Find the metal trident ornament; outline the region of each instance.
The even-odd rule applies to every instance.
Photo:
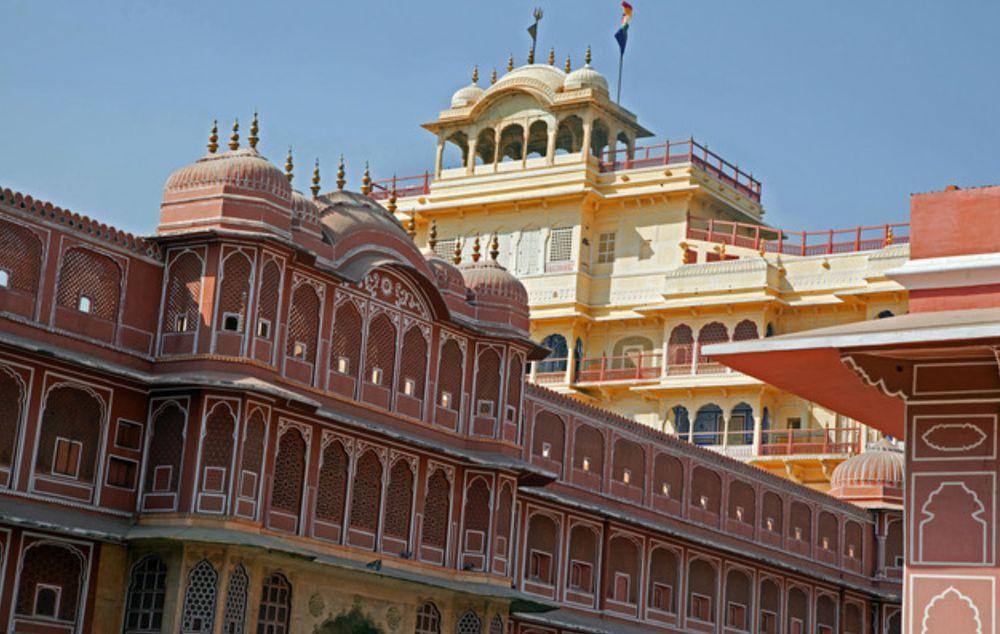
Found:
[[[534,64],[535,52],[537,40],[538,25],[543,16],[543,12],[540,7],[536,7],[533,12],[534,22],[527,30],[532,39],[532,43],[528,58],[528,64]]]

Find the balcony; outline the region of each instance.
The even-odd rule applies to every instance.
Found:
[[[686,237],[690,239],[745,248],[769,253],[804,256],[812,256],[877,250],[893,244],[909,243],[909,223],[898,223],[856,227],[848,229],[816,231],[787,231],[764,226],[730,221],[688,217]]]
[[[661,382],[677,377],[720,376],[729,375],[741,377],[745,376],[707,357],[700,357],[695,361],[677,360],[664,366],[661,352],[643,352],[616,356],[585,357],[576,362],[573,372],[568,371],[570,360],[564,357],[550,358],[532,363],[530,379],[538,385],[582,385]]]
[[[813,456],[835,456],[852,455],[861,452],[863,429],[855,424],[833,428],[789,429],[782,430],[758,429],[741,429],[725,431],[707,430],[694,430],[676,434],[680,439],[734,458],[752,461],[774,457]],[[759,442],[755,440],[759,432]]]

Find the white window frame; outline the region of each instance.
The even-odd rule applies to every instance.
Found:
[[[85,314],[93,314],[93,299],[89,296],[85,294],[80,294],[78,298],[77,307],[78,312]]]
[[[175,315],[174,325],[174,332],[179,333],[188,332],[188,328],[189,322],[187,313],[183,313],[181,314]]]
[[[292,354],[292,358],[300,360],[305,362],[308,352],[308,347],[306,343],[299,341],[295,341],[293,344]]]
[[[38,617],[50,619],[59,619],[61,600],[62,587],[52,584],[36,583],[32,606],[32,615]],[[55,591],[55,602],[52,616],[38,613],[38,598],[41,590],[51,590]]]
[[[256,338],[268,339],[270,338],[271,328],[271,323],[269,319],[259,318],[257,322]]]
[[[573,227],[558,227],[550,230],[549,235],[549,243],[546,252],[546,261],[551,263],[564,262],[571,262],[573,249]]]
[[[10,284],[10,272],[6,269],[0,268],[0,288],[9,288]]]
[[[50,474],[56,477],[66,478],[75,480],[79,479],[80,464],[82,460],[83,444],[81,441],[74,440],[61,436],[57,436],[54,443],[52,461],[50,469]],[[72,474],[61,472],[56,470],[56,461],[58,457],[60,441],[73,445],[77,445],[79,449],[75,466],[75,470]]]
[[[413,378],[405,377],[404,380],[404,387],[403,391],[404,395],[410,397],[414,397],[416,390],[416,382]]]
[[[615,262],[616,240],[616,231],[610,231],[608,232],[601,232],[598,237],[597,262],[600,264],[609,264]]]
[[[223,312],[222,319],[221,330],[225,332],[242,333],[243,327],[242,315],[240,313],[230,312]],[[227,328],[227,322],[234,317],[236,321],[236,329]]]
[[[454,411],[452,407],[453,399],[453,395],[448,391],[442,391],[440,397],[439,406],[449,410],[450,411]]]
[[[495,418],[495,404],[493,400],[489,399],[480,399],[477,401],[476,414],[477,417],[491,418]],[[487,410],[484,414],[484,405],[488,405]]]
[[[153,479],[151,485],[153,493],[167,493],[171,492],[170,483],[172,481],[173,465],[156,465],[153,469]],[[157,484],[159,480],[159,475],[164,469],[167,475],[166,480],[167,484],[167,488],[159,488]]]
[[[350,375],[350,359],[345,356],[338,356],[337,361],[336,368],[336,372],[343,375]]]

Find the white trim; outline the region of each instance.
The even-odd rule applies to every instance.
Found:
[[[1000,283],[1000,252],[915,259],[908,260],[902,266],[885,271],[885,276],[900,283],[909,290],[920,290],[963,287],[996,284]]]

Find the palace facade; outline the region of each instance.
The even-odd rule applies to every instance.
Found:
[[[337,632],[538,634],[648,631],[875,634],[900,631],[901,453],[887,442],[840,465],[832,474],[837,499],[528,380],[526,367],[549,354],[531,339],[547,321],[529,321],[530,302],[542,303],[502,263],[510,263],[511,237],[469,242],[471,256],[457,265],[416,244],[390,212],[372,200],[367,174],[360,193],[346,191],[342,172],[336,189],[321,196],[317,173],[309,196],[293,190],[291,156],[284,173],[259,154],[256,120],[245,148],[235,131],[227,152],[219,150],[214,132],[207,154],[167,178],[156,236],[141,239],[8,188],[0,192],[0,621],[13,632],[238,633]],[[688,203],[755,210],[757,203],[698,165],[686,163],[669,179],[687,193],[677,196],[627,170],[599,176],[624,186],[665,191],[631,195],[615,215],[637,219],[647,213],[686,219]],[[776,262],[787,260],[788,276],[820,260],[766,256],[675,267],[678,271],[735,270],[780,284]],[[877,275],[844,313],[858,319],[901,300]],[[593,323],[595,337],[609,320],[558,317],[568,311],[587,312],[571,286],[551,310],[551,325]],[[603,172],[577,152],[564,165],[568,191]],[[576,269],[582,228],[573,224],[565,273],[543,280],[567,284],[588,279]],[[830,260],[870,263],[898,252],[894,247]],[[672,325],[673,319],[622,312],[624,323]],[[751,319],[762,333],[768,324],[744,311],[734,294],[732,319]],[[567,214],[580,193],[570,190],[551,213]],[[719,372],[735,395],[748,379]],[[593,217],[584,235],[599,244],[600,219]],[[620,281],[605,276],[593,292],[610,293]],[[626,136],[643,132],[616,109]],[[587,215],[597,210],[601,196],[585,193]],[[692,333],[709,310],[689,310]],[[629,274],[630,294],[643,292],[638,276]],[[657,254],[664,266],[681,252]],[[426,233],[429,215],[418,214],[420,231]],[[704,259],[706,242],[689,242]],[[691,379],[669,375],[654,385]],[[571,381],[551,385],[574,393]]]
[[[423,126],[437,138],[435,167],[420,176],[375,181],[374,198],[386,201],[395,188],[400,219],[415,221],[416,242],[447,260],[470,261],[475,235],[498,235],[499,262],[518,277],[528,290],[532,338],[553,353],[532,365],[532,382],[825,491],[834,468],[876,437],[855,421],[720,364],[700,352],[706,344],[754,339],[816,327],[869,320],[907,312],[906,289],[883,274],[908,259],[908,225],[892,224],[808,233],[784,231],[765,226],[760,181],[694,139],[638,145],[653,134],[609,95],[607,80],[591,65],[589,50],[582,68],[549,64],[512,65],[483,89],[474,82],[458,90],[437,119]]]

